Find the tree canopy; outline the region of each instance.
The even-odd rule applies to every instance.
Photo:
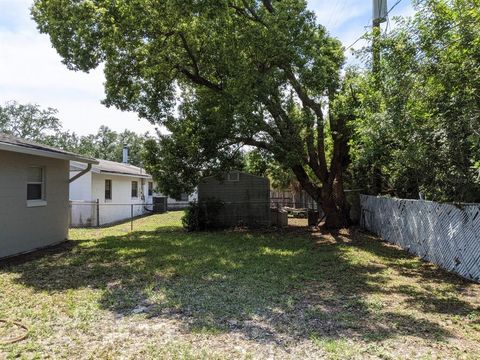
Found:
[[[336,227],[348,224],[348,205],[345,199],[344,183],[372,194],[385,194],[416,198],[421,193],[430,199],[445,201],[480,201],[479,85],[480,81],[480,14],[478,0],[415,0],[417,13],[413,18],[401,20],[394,29],[379,35],[380,60],[378,73],[371,74],[371,47],[360,53],[367,66],[358,70],[343,68],[344,56],[341,44],[320,25],[304,0],[223,0],[207,1],[149,0],[113,1],[36,0],[31,11],[41,32],[49,34],[52,43],[69,69],[88,71],[104,63],[106,79],[105,105],[136,112],[142,117],[165,126],[169,133],[146,142],[146,166],[157,180],[161,191],[174,197],[195,187],[200,177],[240,166],[244,147],[250,152],[245,161],[252,171],[267,173],[275,168],[286,180],[290,174],[322,207],[326,214],[327,226]]]
[[[15,101],[11,101],[0,106],[0,132],[27,139],[36,140],[45,140],[61,130],[61,124],[57,116],[58,111],[52,108],[42,109],[38,104],[21,104]]]
[[[251,146],[270,153],[278,163],[291,169],[304,189],[321,204],[327,215],[327,226],[345,226],[348,221],[348,211],[344,199],[342,173],[348,161],[348,122],[352,119],[350,86],[343,86],[341,73],[344,57],[340,42],[329,35],[324,27],[316,23],[315,14],[307,9],[306,0],[250,0],[180,1],[176,0],[94,1],[36,0],[32,12],[40,31],[49,34],[52,43],[69,69],[88,71],[104,63],[106,79],[106,105],[137,112],[141,116],[165,126],[171,134],[162,137],[157,144],[150,143],[149,169],[159,181],[161,190],[173,195],[192,187],[204,173],[228,168],[242,146]],[[326,137],[331,137],[332,149],[328,157],[325,148]]]

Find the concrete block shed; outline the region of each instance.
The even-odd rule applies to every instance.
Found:
[[[270,225],[270,188],[269,179],[239,171],[232,171],[220,177],[212,176],[203,178],[198,185],[198,198],[199,202],[212,198],[218,199],[224,202],[224,205],[217,220],[219,227],[230,227],[238,225],[244,225],[254,227],[264,227]]]
[[[0,258],[11,256],[62,242],[67,239],[69,222],[69,184],[73,179],[69,179],[69,161],[73,160],[89,164],[97,164],[96,160],[85,157],[41,144],[0,133]]]

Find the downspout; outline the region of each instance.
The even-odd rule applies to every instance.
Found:
[[[87,163],[87,168],[83,170],[79,173],[73,177],[69,179],[69,183],[71,183],[82,176],[88,172],[92,169],[92,165],[90,162],[88,165]]]

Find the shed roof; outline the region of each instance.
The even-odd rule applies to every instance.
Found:
[[[26,154],[72,161],[89,164],[98,164],[97,160],[71,152],[63,150],[43,144],[38,143],[34,141],[20,138],[4,133],[0,133],[0,150]]]
[[[119,175],[128,176],[132,176],[146,178],[152,178],[152,176],[145,171],[145,169],[129,164],[122,163],[116,162],[100,159],[96,159],[98,162],[98,164],[92,167],[92,172],[97,173]],[[72,171],[78,171],[82,170],[86,167],[81,164],[75,162],[71,162],[70,169]]]
[[[267,181],[268,181],[268,178],[261,176],[242,171],[238,170],[232,170],[230,171],[215,175],[206,176],[200,179],[201,181],[204,180],[214,178],[220,180],[224,179],[227,175],[233,173],[237,173],[250,177],[258,178],[259,179],[263,179]]]

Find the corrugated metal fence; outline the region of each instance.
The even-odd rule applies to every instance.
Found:
[[[447,270],[458,274],[473,281],[480,282],[480,204],[468,204],[464,205],[442,204],[429,201],[396,199],[361,195],[361,226],[378,235],[387,241],[400,246],[404,249]]]

